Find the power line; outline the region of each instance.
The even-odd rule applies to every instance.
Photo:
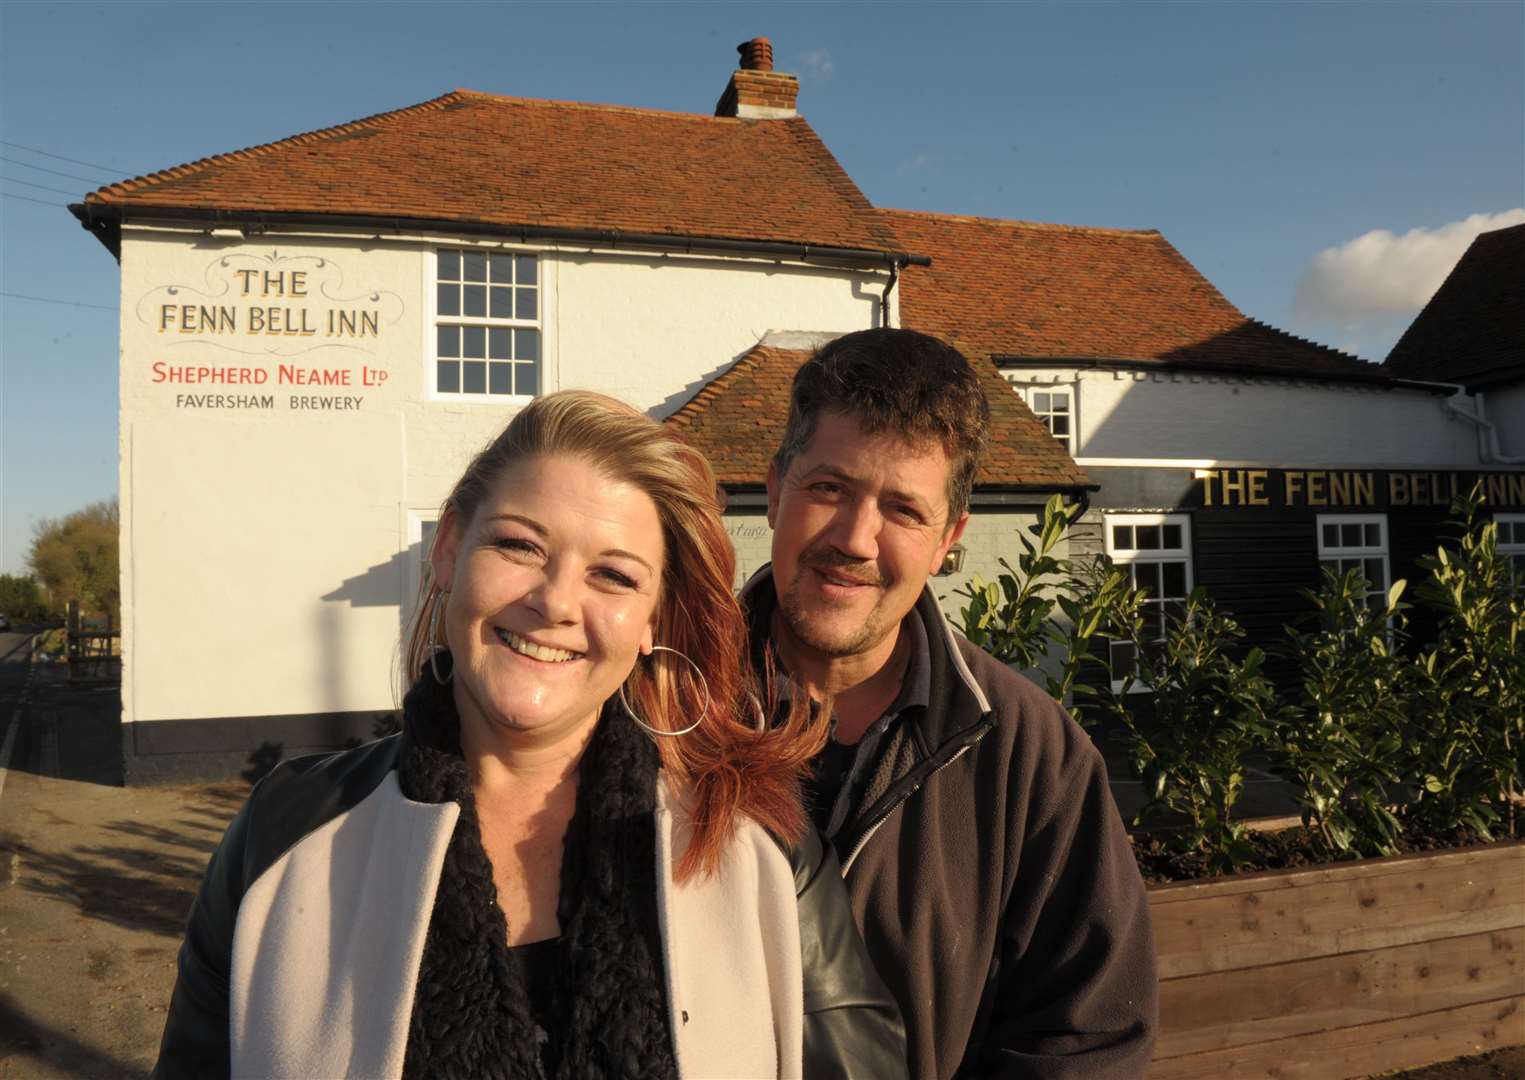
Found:
[[[67,208],[65,204],[58,203],[51,201],[38,199],[23,195],[0,191],[0,197],[21,200],[52,207]]]
[[[116,312],[118,308],[111,306],[101,305],[51,298],[39,297],[9,292],[0,291],[0,296],[10,298],[84,308],[89,308]]]
[[[0,155],[0,161],[11,164],[54,175],[94,184],[100,184],[98,180],[30,164],[26,162]]]
[[[47,191],[72,196],[78,193],[67,189],[61,189],[17,178],[0,175],[0,181],[17,183]]]
[[[0,140],[0,144],[40,155],[45,157],[91,168],[121,176],[130,174],[128,170],[122,170],[66,157],[31,147],[18,144],[4,140]]]

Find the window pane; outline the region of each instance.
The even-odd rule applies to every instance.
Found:
[[[1051,411],[1051,395],[1048,393],[1034,393],[1033,398],[1033,408],[1036,413],[1046,413]]]
[[[507,360],[511,358],[511,331],[506,328],[495,328],[488,329],[488,358],[493,359]]]
[[[500,394],[505,395],[512,394],[512,364],[506,363],[491,363],[489,367],[489,391],[493,394]]]
[[[454,393],[459,391],[459,363],[452,361],[439,361],[437,365],[437,388],[439,392]]]
[[[1174,524],[1167,524],[1162,527],[1162,548],[1173,550],[1181,549],[1183,545],[1182,526]]]
[[[460,262],[459,252],[452,250],[443,250],[438,253],[438,276],[440,280],[459,280]]]
[[[539,330],[514,330],[515,344],[515,357],[520,360],[536,361],[540,360],[540,345]]]
[[[1113,526],[1113,545],[1115,550],[1131,550],[1133,546],[1133,531],[1131,526],[1120,526]]]
[[[1182,601],[1170,601],[1162,605],[1167,626],[1179,626],[1185,618],[1186,604]]]
[[[462,364],[463,373],[462,380],[462,387],[464,393],[485,393],[486,381],[486,364],[480,361],[476,362],[467,361]]]
[[[1167,562],[1162,565],[1162,595],[1168,597],[1184,597],[1186,593],[1186,575],[1184,562]]]
[[[539,380],[538,363],[515,363],[516,378],[515,393],[520,395],[533,396],[539,393]]]
[[[460,353],[460,326],[437,326],[437,356],[442,357],[458,357]]]
[[[515,290],[516,300],[516,317],[520,319],[536,319],[536,290],[521,288]]]
[[[537,281],[537,265],[535,256],[517,256],[516,261],[516,280],[519,285],[535,285]]]
[[[1362,547],[1363,535],[1362,525],[1357,524],[1343,523],[1340,528],[1340,543],[1342,547]]]
[[[508,287],[493,287],[490,291],[490,314],[492,318],[508,319],[513,317],[513,289]]]
[[[486,286],[480,285],[465,285],[463,289],[463,314],[468,317],[482,317],[486,315]]]
[[[1383,560],[1379,558],[1365,559],[1363,572],[1371,588],[1385,593],[1387,587],[1383,565]]]
[[[462,355],[469,358],[485,358],[485,328],[480,326],[467,326],[462,328]]]
[[[1052,407],[1054,412],[1065,413],[1069,412],[1069,395],[1066,393],[1057,393],[1052,396]]]
[[[442,283],[437,286],[437,314],[444,316],[452,316],[459,315],[459,286],[451,283]]]
[[[1049,418],[1051,422],[1050,427],[1053,434],[1057,437],[1067,437],[1069,433],[1069,416],[1061,413],[1053,415]]]
[[[1134,565],[1135,583],[1151,597],[1157,597],[1161,594],[1160,587],[1160,568],[1158,563],[1140,563]]]
[[[1112,679],[1120,680],[1134,672],[1136,651],[1131,642],[1117,641],[1110,641],[1109,646],[1109,658],[1112,668]]]
[[[1158,550],[1160,546],[1160,527],[1156,525],[1141,525],[1136,527],[1135,532],[1138,550]]]
[[[492,254],[489,259],[490,279],[495,284],[512,284],[513,257],[505,254]]]
[[[463,280],[471,282],[486,282],[486,256],[480,252],[463,252],[462,259]]]
[[[1327,523],[1322,526],[1322,544],[1327,549],[1339,546],[1339,532],[1337,524]]]

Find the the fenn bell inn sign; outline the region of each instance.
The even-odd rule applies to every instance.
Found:
[[[1492,508],[1525,506],[1525,472],[1339,470],[1245,468],[1196,469],[1187,505],[1206,508],[1273,508],[1282,509],[1448,507],[1453,499],[1470,491],[1474,485],[1479,483],[1484,504]]]

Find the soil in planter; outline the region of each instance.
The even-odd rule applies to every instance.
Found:
[[[1525,1075],[1525,1046],[1516,1046],[1474,1056],[1464,1057],[1418,1069],[1394,1073],[1381,1074],[1384,1080],[1516,1080]]]
[[[1253,858],[1238,868],[1239,872],[1309,867],[1356,859],[1355,855],[1331,856],[1317,831],[1300,826],[1274,832],[1249,832],[1245,838],[1254,850]],[[1214,866],[1208,855],[1198,852],[1180,852],[1172,848],[1170,835],[1139,834],[1133,837],[1135,855],[1145,882],[1155,884],[1184,881],[1215,876],[1224,871]],[[1483,841],[1469,829],[1441,835],[1408,829],[1400,836],[1398,853],[1418,853],[1471,846]]]

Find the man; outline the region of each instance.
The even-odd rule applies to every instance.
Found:
[[[907,1020],[911,1073],[924,1078],[985,1075],[1054,1078],[1142,1078],[1151,1057],[1157,1010],[1153,943],[1143,886],[1107,783],[1102,758],[1083,731],[1037,687],[952,632],[926,582],[964,531],[976,462],[989,430],[989,406],[966,358],[938,340],[912,331],[885,329],[848,334],[826,345],[795,376],[787,426],[767,479],[773,560],[743,590],[755,647],[769,646],[791,681],[833,705],[832,738],[819,758],[811,798],[817,823],[837,848],[864,940]]]

